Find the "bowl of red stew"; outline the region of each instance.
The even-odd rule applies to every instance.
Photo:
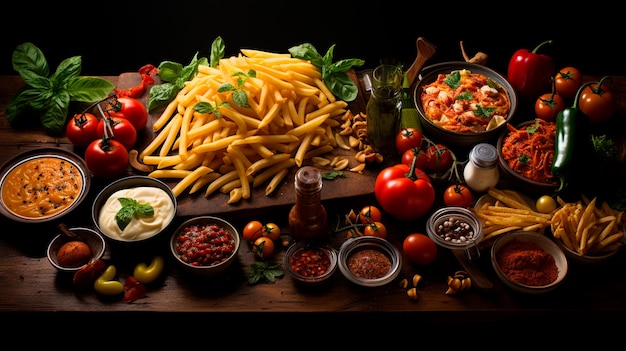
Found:
[[[310,286],[319,285],[328,281],[336,270],[338,257],[337,251],[331,246],[327,244],[305,241],[298,241],[289,246],[285,254],[283,263],[286,273],[297,283]]]
[[[369,287],[381,286],[389,283],[395,279],[399,274],[402,266],[402,257],[400,251],[386,239],[373,236],[361,236],[348,239],[341,246],[339,251],[338,264],[340,270],[345,277],[350,281],[358,285]]]
[[[446,145],[462,147],[470,147],[478,143],[495,141],[500,134],[505,128],[505,124],[511,120],[517,108],[517,98],[514,89],[504,76],[489,68],[478,64],[461,61],[457,62],[445,62],[425,67],[420,74],[420,79],[415,87],[413,98],[420,117],[420,121],[424,134],[432,140]]]
[[[557,190],[559,183],[557,178],[553,175],[551,170],[555,154],[556,130],[556,123],[537,118],[532,120],[526,121],[514,126],[508,123],[497,141],[496,147],[498,152],[499,166],[503,180],[510,182],[512,187],[525,193],[542,194],[550,194]]]

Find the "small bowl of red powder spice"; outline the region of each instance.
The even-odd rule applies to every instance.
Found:
[[[336,271],[338,254],[336,250],[329,244],[304,241],[298,241],[291,245],[286,251],[283,264],[288,275],[292,277],[296,282],[305,285],[318,285],[327,281],[333,274]]]
[[[491,259],[493,267],[497,275],[504,284],[510,288],[519,292],[529,294],[540,294],[554,290],[563,282],[568,270],[568,263],[565,255],[555,242],[543,235],[535,232],[521,231],[515,231],[502,236],[495,241],[491,249]]]
[[[379,237],[371,236],[362,236],[349,239],[342,244],[339,251],[339,257],[338,261],[340,272],[350,281],[356,284],[369,287],[382,286],[392,281],[399,275],[402,265],[402,257],[400,251],[387,240]]]

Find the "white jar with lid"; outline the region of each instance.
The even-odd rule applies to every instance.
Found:
[[[468,161],[464,168],[463,174],[465,182],[469,188],[476,192],[484,192],[498,183],[499,179],[499,171],[497,165],[498,157],[496,148],[492,145],[487,143],[481,143],[474,146],[470,152]]]

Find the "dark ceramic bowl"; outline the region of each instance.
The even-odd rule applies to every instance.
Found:
[[[491,69],[481,65],[462,61],[457,62],[446,62],[433,65],[423,68],[420,74],[420,79],[415,88],[413,98],[420,117],[420,122],[425,135],[434,142],[441,143],[449,146],[470,147],[478,143],[495,141],[506,127],[506,122],[510,121],[514,114],[517,108],[517,96],[512,86],[502,75]],[[495,128],[479,132],[463,133],[446,129],[436,123],[427,117],[421,99],[422,92],[425,86],[437,80],[439,74],[447,74],[461,70],[468,70],[472,73],[481,74],[486,76],[494,81],[507,92],[510,103],[509,113]]]
[[[510,132],[508,128],[505,128],[497,140],[496,147],[498,154],[500,173],[503,178],[511,183],[511,187],[523,193],[529,194],[528,193],[541,195],[554,193],[558,188],[558,184],[556,181],[551,183],[540,182],[532,180],[513,170],[509,165],[502,152],[503,142]],[[535,119],[518,124],[515,128],[520,129],[525,128],[535,123]]]
[[[92,255],[91,259],[93,260],[102,258],[106,250],[106,243],[103,237],[96,231],[92,229],[84,227],[74,227],[68,229],[79,236],[89,247]],[[61,233],[52,239],[47,248],[47,257],[52,266],[61,272],[74,273],[86,265],[84,265],[73,267],[64,266],[60,264],[57,255],[60,248],[66,243],[75,240],[65,234]]]

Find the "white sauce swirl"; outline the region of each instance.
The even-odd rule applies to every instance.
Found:
[[[110,196],[101,208],[99,216],[99,226],[103,233],[112,238],[124,241],[129,241],[145,239],[155,235],[169,224],[174,217],[175,211],[173,202],[169,195],[162,189],[155,187],[136,187],[117,191]],[[133,199],[140,203],[146,203],[151,205],[154,210],[154,216],[150,217],[139,217],[133,216],[132,220],[123,231],[119,227],[115,219],[116,214],[122,207],[118,199],[123,197]]]

